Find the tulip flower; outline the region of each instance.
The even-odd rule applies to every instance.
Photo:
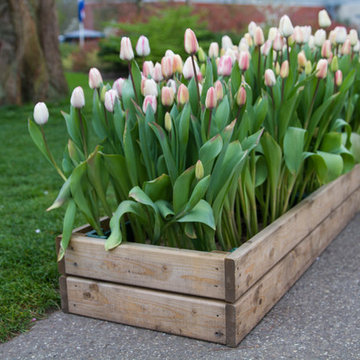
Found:
[[[210,87],[207,92],[205,101],[205,105],[207,109],[212,109],[216,107],[217,103],[217,96],[216,91],[214,87]]]
[[[204,176],[204,168],[202,163],[201,160],[199,160],[196,162],[195,169],[195,176],[197,180],[201,180]]]
[[[276,62],[275,67],[275,74],[278,76],[280,73],[280,69],[281,71],[280,66],[279,62]]]
[[[197,52],[199,47],[197,39],[195,33],[189,28],[187,29],[186,29],[184,37],[184,44],[185,50],[188,54],[193,55]]]
[[[251,47],[253,45],[253,41],[251,35],[249,33],[245,33],[247,34],[244,34],[244,38],[245,38],[247,42],[249,47]]]
[[[100,71],[96,68],[91,68],[89,71],[89,87],[92,89],[99,88],[103,82],[103,80]]]
[[[270,40],[267,40],[261,47],[261,51],[262,55],[267,56],[268,56],[271,49],[272,44]]]
[[[316,31],[314,37],[315,35],[314,41],[315,39],[315,45],[319,47],[323,47],[322,46],[326,39],[326,31],[322,29],[320,29]]]
[[[228,48],[223,56],[227,56],[231,58],[232,65],[234,64],[237,59],[237,55],[234,50],[229,48],[229,50]]]
[[[335,83],[337,87],[341,86],[343,79],[342,71],[341,70],[337,70],[335,74]]]
[[[225,51],[229,48],[232,48],[233,47],[233,43],[230,37],[226,35],[222,37],[222,47]]]
[[[182,73],[183,69],[183,62],[181,56],[179,54],[175,54],[173,57],[173,72]]]
[[[158,97],[158,88],[156,82],[152,79],[145,79],[143,87],[143,94],[144,96],[151,95],[156,97],[157,95]]]
[[[165,56],[169,56],[172,57],[176,54],[172,51],[173,50],[167,49],[165,53]]]
[[[325,58],[329,58],[331,55],[332,54],[331,49],[331,45],[330,40],[325,40],[322,46],[321,52],[321,56]]]
[[[273,49],[276,51],[281,51],[283,48],[284,44],[283,39],[280,33],[278,32],[275,37],[273,43]]]
[[[276,27],[271,27],[269,30],[268,37],[268,41],[269,39],[272,43],[273,42],[275,38],[279,31],[278,30]]]
[[[149,55],[150,53],[150,47],[148,38],[143,35],[141,35],[138,40],[136,47],[136,52],[138,56],[140,56],[144,57]]]
[[[161,90],[161,97],[162,105],[166,106],[170,106],[173,104],[174,100],[174,92],[172,88],[171,87],[164,86]]]
[[[169,112],[166,112],[164,119],[164,121],[165,129],[169,132],[171,132],[172,128],[172,123],[171,116]]]
[[[104,104],[106,109],[110,112],[113,112],[116,99],[117,97],[118,99],[118,93],[116,90],[112,89],[110,90],[108,90],[105,94]]]
[[[281,17],[279,25],[279,30],[281,35],[286,38],[290,36],[294,33],[294,29],[290,19],[287,15],[285,15]]]
[[[35,105],[33,113],[34,121],[39,125],[43,125],[47,123],[48,122],[49,114],[48,109],[45,103],[43,102],[39,102]]]
[[[351,29],[349,33],[349,37],[351,45],[351,46],[355,46],[357,44],[359,39],[358,38],[358,34],[357,30],[353,29]]]
[[[85,106],[85,100],[84,93],[82,87],[78,86],[73,90],[70,101],[71,105],[75,108],[77,108],[79,109]]]
[[[219,56],[219,46],[217,42],[212,42],[210,45],[208,55],[209,53],[209,57],[213,57],[215,58]]]
[[[265,72],[265,85],[271,87],[272,87],[276,84],[276,80],[275,75],[272,69],[267,69]]]
[[[123,85],[125,81],[125,79],[123,78],[118,78],[114,83],[112,88],[116,90],[119,98],[121,98],[122,94],[122,91]]]
[[[261,27],[257,26],[255,30],[254,37],[254,42],[255,46],[261,46],[264,42],[264,35],[262,30]]]
[[[152,77],[154,66],[153,62],[151,61],[144,61],[143,65],[143,69],[142,73],[145,78]]]
[[[328,39],[329,39],[331,44],[334,45],[336,45],[336,29],[330,31]]]
[[[312,27],[310,26],[301,26],[301,28],[303,36],[303,41],[304,43],[308,43],[310,39],[310,37],[312,33]]]
[[[248,32],[253,38],[255,35],[255,31],[257,27],[257,24],[253,21],[251,21],[248,26]]]
[[[316,70],[316,76],[317,78],[322,79],[326,77],[327,75],[327,73],[328,63],[326,59],[320,59],[317,65]]]
[[[242,38],[241,39],[239,43],[239,49],[240,53],[243,51],[249,51],[249,46],[246,39],[244,37]]]
[[[177,91],[177,88],[176,81],[172,79],[169,79],[166,86],[170,87],[174,90],[173,91],[175,95]]]
[[[353,51],[355,52],[359,52],[360,50],[360,41],[358,41],[357,44],[356,43],[353,47]]]
[[[155,81],[159,83],[160,82],[163,80],[162,69],[161,64],[157,62],[154,67],[153,71],[153,75],[152,76]]]
[[[219,101],[223,99],[224,95],[223,86],[220,80],[217,80],[214,85],[216,92],[217,100]]]
[[[130,61],[134,58],[134,54],[131,43],[130,39],[127,37],[122,37],[121,41],[120,54],[120,59]]]
[[[330,68],[332,72],[336,72],[337,71],[339,67],[338,62],[338,57],[336,56],[334,56],[331,62],[331,68]]]
[[[146,112],[149,105],[155,114],[157,107],[157,101],[155,96],[151,95],[147,95],[144,100],[142,109],[145,114]]]
[[[205,62],[206,60],[206,55],[204,51],[200,46],[197,52],[197,55],[199,62]]]
[[[243,106],[246,102],[246,91],[244,87],[245,86],[240,86],[240,87],[236,95],[236,102],[238,106]]]
[[[193,76],[194,78],[194,69],[192,63],[192,58],[190,57],[188,57],[185,62],[183,68],[183,74],[186,79],[191,79]],[[198,66],[196,61],[194,60],[196,71],[197,75],[200,71],[199,66]]]
[[[329,28],[327,27],[331,26],[331,21],[329,16],[326,10],[324,9],[318,13],[318,18],[319,26],[323,28]]]
[[[280,77],[283,79],[288,77],[289,73],[289,64],[288,60],[286,60],[281,64],[280,73]]]
[[[187,87],[183,84],[181,84],[178,89],[177,96],[177,102],[181,105],[185,105],[189,100],[189,92]]]
[[[295,26],[293,36],[294,41],[299,44],[305,43],[304,42],[304,36],[302,28],[299,26]]]
[[[232,68],[232,60],[230,56],[226,55],[225,55],[221,57],[218,66],[218,75],[227,76],[228,76],[231,74]]]
[[[161,68],[163,77],[166,79],[172,76],[173,74],[173,57],[169,56],[166,56],[162,58],[161,63]]]
[[[297,57],[298,61],[298,66],[302,68],[305,67],[307,59],[306,58],[304,51],[300,51],[302,52],[299,52]]]
[[[349,55],[351,51],[351,42],[349,38],[347,38],[343,44],[341,48],[341,54],[344,55]]]
[[[339,26],[335,28],[336,36],[335,40],[337,44],[343,44],[345,41],[347,36],[347,32],[345,27],[341,26]]]
[[[306,63],[305,68],[305,74],[308,75],[312,72],[312,64],[310,60],[309,59]]]

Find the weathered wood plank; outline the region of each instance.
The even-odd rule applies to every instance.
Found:
[[[68,313],[69,312],[68,303],[68,299],[67,286],[66,277],[64,276],[60,276],[59,281],[59,285],[61,301],[61,308],[64,313]]]
[[[110,252],[104,251],[104,240],[86,237],[80,234],[74,234],[65,257],[65,264],[66,274],[130,285],[144,287],[219,299],[225,299],[224,258],[227,253],[209,253],[133,243],[125,243]]]
[[[73,313],[155,330],[225,344],[225,303],[217,300],[212,300],[145,289],[127,286],[88,280],[74,277],[67,277],[67,283],[69,306],[69,311]]]
[[[225,258],[225,279],[226,293],[225,297],[227,302],[232,303],[236,301],[243,294],[259,279],[303,239],[353,192],[359,187],[360,171],[360,165],[357,165],[351,172],[322,187],[308,197],[281,217]]]
[[[312,232],[281,260],[255,284],[234,304],[227,304],[226,310],[227,314],[227,345],[232,346],[236,346],[280,299],[329,244],[348,223],[351,219],[360,209],[360,188],[352,194],[336,209],[323,221]],[[230,324],[236,324],[235,330]]]

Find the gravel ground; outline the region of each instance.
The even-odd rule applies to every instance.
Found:
[[[110,359],[211,359],[267,359],[307,359],[312,360],[325,359],[360,360],[360,215],[359,213],[322,255],[247,337],[234,349],[219,345],[103,321],[57,312],[52,314],[46,319],[37,322],[29,332],[22,334],[10,341],[0,345],[0,360],[28,359],[85,359],[89,360]]]

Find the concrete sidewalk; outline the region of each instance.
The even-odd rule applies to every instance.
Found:
[[[351,360],[360,359],[360,214],[358,214],[346,228],[302,277],[236,349],[214,344],[142,329],[56,312],[47,319],[40,321],[27,333],[20,335],[7,343],[0,345],[0,360],[15,359],[64,359],[68,360],[87,359],[178,359],[268,359],[332,359]]]

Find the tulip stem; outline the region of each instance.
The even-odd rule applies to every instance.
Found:
[[[319,87],[320,82],[320,78],[318,78],[317,81],[316,87],[314,93],[311,104],[309,108],[309,109],[306,120],[304,125],[304,129],[308,129],[306,128],[308,127],[311,115],[315,100]]]
[[[259,94],[261,94],[261,88],[260,71],[261,57],[261,53],[260,46],[257,46],[258,52],[258,78]]]
[[[193,68],[194,74],[196,84],[198,99],[200,105],[200,96],[199,85],[197,75],[195,63],[194,59],[194,55],[191,55],[192,64]]]
[[[138,99],[136,89],[134,80],[131,67],[131,61],[128,62],[128,67],[131,80],[135,96],[135,99],[138,104]]]
[[[84,150],[85,157],[87,160],[88,156],[87,144],[86,140],[84,128],[82,118],[81,110],[79,108],[78,111],[80,125],[80,128],[82,139]]]
[[[61,170],[56,163],[54,158],[53,157],[52,153],[51,153],[49,148],[48,145],[45,135],[44,130],[42,125],[40,125],[40,128],[44,142],[46,150],[51,161],[58,173],[65,182],[67,179]]]

